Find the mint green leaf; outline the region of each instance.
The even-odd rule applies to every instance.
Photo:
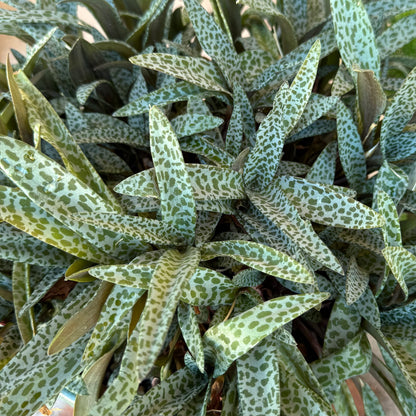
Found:
[[[97,360],[110,349],[109,347],[113,341],[113,337],[117,332],[125,319],[129,317],[131,310],[140,297],[144,294],[145,290],[115,285],[107,298],[101,310],[99,318],[90,337],[83,354],[83,360]]]
[[[214,142],[209,136],[195,135],[196,136],[182,138],[179,140],[181,148],[183,151],[196,154],[204,157],[219,166],[227,167],[227,168],[231,166],[234,160],[233,155],[216,144]]]
[[[194,272],[200,259],[199,249],[189,248],[182,254],[175,249],[167,250],[160,259],[156,267],[151,281],[147,299],[141,318],[131,334],[122,360],[120,371],[115,381],[111,384],[92,411],[91,416],[101,415],[105,412],[123,412],[129,405],[135,396],[139,383],[149,372],[162,347],[178,303],[180,294],[184,286]],[[152,328],[148,326],[149,321],[153,323]],[[120,392],[123,392],[123,397],[120,401]]]
[[[416,132],[404,132],[388,139],[388,145],[387,143],[388,150],[386,150],[385,156],[386,160],[391,161],[399,161],[406,158],[410,157],[415,154],[416,150]]]
[[[185,57],[175,55],[158,53],[138,55],[129,59],[132,63],[146,68],[156,70],[183,80],[207,90],[223,92],[228,92],[224,86],[225,82],[222,78],[221,73],[214,63],[205,59],[187,56]]]
[[[361,297],[368,286],[369,280],[369,273],[358,265],[355,257],[351,256],[349,259],[347,272],[346,275],[346,280],[345,297],[348,305],[353,304]]]
[[[121,416],[135,416],[141,414],[145,414],[149,416],[155,416],[179,411],[187,403],[191,402],[207,385],[207,379],[203,374],[193,371],[186,366],[173,374],[151,389],[144,396],[137,396],[132,404]]]
[[[360,329],[361,321],[361,317],[356,308],[347,304],[343,297],[338,297],[335,301],[333,305],[325,334],[323,349],[323,355],[327,356],[341,349],[352,339],[356,336]]]
[[[352,0],[330,0],[332,15],[337,41],[341,56],[348,69],[352,70],[355,65],[361,69],[372,70],[378,78],[380,71],[380,59],[375,40],[375,36],[368,16],[361,0],[356,1]]]
[[[22,314],[21,311],[28,299],[31,291],[30,278],[30,266],[27,264],[15,261],[13,264],[12,279],[12,288],[14,309],[16,317],[16,321],[22,341],[26,344],[32,339],[36,332],[36,327],[34,319],[34,312],[30,309]]]
[[[227,130],[225,142],[225,150],[235,157],[237,157],[241,150],[243,138],[244,125],[242,115],[242,103],[240,102],[240,98],[238,94],[234,94],[234,100],[232,112],[228,125]]]
[[[381,404],[377,396],[376,395],[367,383],[364,383],[362,387],[362,395],[363,399],[364,407],[366,414],[377,416],[385,416],[385,413]]]
[[[313,293],[309,294],[286,296],[271,300],[259,305],[228,320],[212,327],[208,329],[204,336],[204,340],[207,347],[215,351],[216,360],[216,369],[214,373],[214,377],[224,373],[233,362],[248,352],[267,336],[313,307],[318,305],[329,296],[325,293]]]
[[[337,108],[337,124],[338,146],[340,159],[344,172],[351,187],[360,193],[365,185],[367,172],[363,146],[356,125],[348,108],[341,102],[339,102]]]
[[[106,83],[111,85],[110,81],[104,80],[97,80],[90,83],[82,85],[81,86],[77,88],[76,97],[78,101],[81,105],[84,105],[87,101],[88,99],[98,86]]]
[[[245,78],[243,86],[247,88],[247,90],[257,77],[271,65],[273,64],[274,60],[273,55],[269,52],[264,50],[258,49],[250,49],[242,52],[238,54],[238,64],[241,68]]]
[[[153,161],[155,167],[156,177],[160,193],[161,204],[160,211],[163,222],[167,224],[173,228],[177,234],[187,241],[192,241],[194,237],[196,218],[195,203],[192,191],[192,187],[189,176],[186,170],[181,150],[176,136],[171,125],[165,115],[156,107],[152,107],[149,118],[150,138],[150,144]]]
[[[370,208],[348,196],[333,191],[330,187],[323,185],[311,182],[305,179],[286,176],[281,176],[276,180],[276,184],[283,192],[288,199],[298,211],[300,215],[312,221],[326,225],[356,229],[369,228],[376,228],[384,225],[385,222],[382,216]]]
[[[190,136],[195,134],[214,129],[218,127],[224,122],[221,118],[210,115],[199,114],[195,113],[188,113],[183,115],[179,115],[170,121],[173,128],[178,138],[186,136]]]
[[[387,27],[376,39],[377,48],[381,57],[386,58],[393,54],[396,51],[407,44],[415,38],[414,28],[416,24],[416,14],[411,14],[402,18],[401,18],[392,24],[387,26]],[[414,8],[408,3],[409,8]]]
[[[302,219],[295,207],[291,204],[282,190],[278,185],[272,183],[265,192],[261,194],[249,191],[248,195],[252,203],[268,218],[274,223],[300,247],[313,258],[330,269],[343,273],[342,268],[338,260],[325,244],[318,237],[309,221]]]
[[[235,275],[232,281],[235,286],[242,287],[254,287],[262,284],[265,279],[265,275],[257,270],[250,269],[246,269],[241,271]]]
[[[279,414],[280,410],[280,388],[279,365],[279,358],[277,353],[276,342],[272,337],[266,337],[252,349],[242,356],[237,359],[237,380],[239,396],[239,406],[242,415],[262,416],[266,414],[275,415]],[[258,388],[261,384],[261,389]]]
[[[106,186],[80,149],[70,134],[62,121],[45,98],[41,94],[30,82],[22,72],[15,75],[16,82],[20,89],[25,103],[32,129],[40,126],[42,133],[42,138],[49,142],[59,153],[68,171],[90,188],[116,210],[120,209],[111,192]]]
[[[230,257],[248,266],[267,274],[277,277],[301,283],[310,284],[314,283],[313,274],[302,265],[284,253],[276,250],[270,247],[253,242],[238,240],[231,240],[227,241],[213,242],[205,244],[201,247],[202,253],[202,258],[205,260],[223,256]]]
[[[173,103],[175,102],[187,100],[193,97],[208,97],[213,95],[214,93],[192,84],[181,81],[163,87],[148,94],[146,94],[122,107],[115,112],[112,116],[119,117],[123,117],[136,115],[146,113],[150,107],[156,105],[161,106]]]
[[[218,65],[222,70],[230,86],[237,82],[241,83],[241,80],[244,79],[241,69],[236,63],[238,62],[238,56],[233,46],[223,31],[218,26],[213,19],[197,1],[193,0],[185,0],[184,3],[190,19],[198,39],[202,47],[205,51]]]
[[[185,342],[188,347],[189,351],[194,358],[200,372],[203,373],[205,372],[204,364],[205,365],[202,339],[197,318],[194,310],[192,306],[185,304],[179,303],[178,308],[178,322]]]
[[[215,233],[216,228],[220,221],[222,217],[222,213],[211,212],[207,211],[199,211],[197,214],[197,220],[195,234],[195,246],[198,247],[212,239]]]
[[[413,69],[409,74],[403,83],[400,89],[394,96],[393,100],[388,107],[382,124],[380,141],[382,152],[387,160],[389,157],[391,146],[394,151],[398,144],[393,143],[397,140],[396,138],[403,130],[406,125],[410,120],[416,110],[416,69]]]
[[[399,218],[396,207],[394,203],[387,193],[383,191],[378,191],[377,196],[377,206],[380,213],[385,219],[385,223],[382,228],[384,240],[386,246],[402,246],[401,230],[400,225]]]
[[[399,166],[388,163],[386,160],[381,166],[378,172],[374,188],[374,193],[375,195],[381,190],[388,194],[393,201],[396,206],[404,195],[408,187],[409,179],[406,173]],[[375,197],[373,200],[373,207],[377,208],[377,200]]]
[[[342,382],[343,381],[352,377],[364,374],[368,371],[371,363],[372,353],[371,347],[364,331],[360,331],[347,345],[341,349],[324,358],[311,363],[311,367],[326,393],[331,401],[336,393],[339,389]]]
[[[194,198],[199,200],[208,199],[239,199],[244,198],[245,194],[243,188],[242,176],[233,170],[228,168],[222,168],[214,166],[195,164],[186,164],[185,167],[190,179],[193,191]],[[117,185],[114,189],[117,192],[128,195],[159,198],[160,196],[156,184],[155,169],[152,168],[138,173],[126,179]]]
[[[352,395],[347,383],[344,380],[341,384],[340,388],[337,392],[334,398],[333,404],[335,411],[336,409],[337,414],[341,414],[347,416],[360,416],[357,409]]]
[[[306,176],[306,179],[313,182],[317,182],[330,185],[333,184],[335,177],[336,162],[337,152],[337,142],[330,142],[322,151],[318,157],[313,164]],[[296,175],[292,173],[293,176],[297,176]]]
[[[416,283],[416,257],[403,247],[387,247],[383,250],[383,254],[389,267],[404,293],[407,299],[408,290],[407,286]]]

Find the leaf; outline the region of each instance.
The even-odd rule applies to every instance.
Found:
[[[400,225],[399,218],[396,207],[394,203],[387,193],[381,190],[377,194],[377,203],[378,209],[380,213],[385,219],[385,223],[382,228],[384,240],[386,246],[402,246],[401,230]]]
[[[118,205],[111,193],[97,173],[92,167],[88,160],[82,152],[69,133],[62,121],[47,101],[35,87],[30,82],[21,71],[15,77],[17,85],[19,86],[28,114],[30,123],[33,129],[36,125],[40,125],[42,130],[42,138],[54,146],[59,153],[68,171],[88,186],[99,195],[110,205],[115,209],[119,209]]]
[[[314,293],[310,294],[286,296],[271,300],[259,305],[228,320],[212,327],[207,330],[204,335],[204,340],[207,347],[212,348],[216,356],[216,368],[213,376],[216,377],[222,374],[227,370],[231,363],[249,351],[254,347],[262,340],[273,332],[313,307],[318,305],[329,296],[325,293]]]
[[[386,247],[383,251],[383,256],[384,256],[389,267],[404,293],[406,298],[408,294],[407,286],[414,284],[416,281],[416,257],[403,247]]]
[[[389,161],[399,161],[410,157],[415,154],[416,150],[416,132],[404,132],[388,139],[388,150],[386,150],[386,154],[385,158]]]
[[[301,283],[310,284],[314,283],[313,275],[302,265],[285,254],[267,246],[252,242],[235,240],[223,241],[207,243],[201,247],[203,260],[208,260],[220,256],[225,256],[230,257],[248,266],[267,274],[277,277]]]
[[[326,357],[311,363],[311,367],[328,397],[332,401],[334,396],[339,389],[341,382],[352,377],[363,374],[367,372],[371,363],[372,352],[371,347],[364,331],[360,331],[346,346]]]
[[[333,305],[325,334],[323,349],[323,357],[327,356],[341,349],[352,339],[357,335],[360,330],[361,318],[357,310],[352,306],[348,305],[343,297],[337,297]]]
[[[183,115],[179,115],[170,121],[173,128],[178,138],[180,137],[189,136],[219,127],[223,123],[223,119],[209,115],[200,114],[194,113],[188,113]]]
[[[270,336],[264,339],[244,355],[237,359],[237,381],[239,397],[239,406],[242,415],[262,416],[266,414],[272,414],[277,415],[280,411],[280,388],[279,365],[279,358],[276,352],[276,341]],[[261,390],[257,387],[261,385]]]
[[[376,45],[375,36],[369,18],[361,1],[345,0],[330,0],[332,15],[337,42],[341,56],[348,69],[351,70],[355,66],[365,70],[372,70],[378,78],[380,71],[380,59]]]
[[[78,101],[81,105],[84,105],[87,101],[91,95],[98,86],[103,84],[107,84],[112,85],[106,80],[97,80],[89,83],[85,84],[82,85],[77,88],[76,97]]]
[[[346,282],[345,297],[348,305],[356,303],[360,298],[368,286],[369,280],[369,273],[365,270],[358,266],[355,256],[351,256],[348,263],[348,267],[346,275]]]
[[[65,226],[51,215],[36,205],[28,198],[19,189],[0,186],[0,196],[2,203],[0,206],[0,214],[2,219],[28,234],[43,241],[48,244],[47,250],[51,252],[51,245],[65,251],[77,257],[98,262],[109,262],[111,257],[105,254],[75,232]]]
[[[192,187],[189,176],[186,170],[179,144],[173,129],[165,115],[156,107],[152,107],[149,114],[150,144],[153,161],[155,167],[156,177],[160,193],[160,212],[163,222],[170,226],[187,242],[193,241],[194,237],[196,218],[195,203],[192,191]]]
[[[313,229],[309,221],[303,220],[294,206],[288,200],[280,187],[273,184],[262,194],[249,191],[248,195],[252,203],[271,221],[276,225],[296,243],[301,248],[313,258],[330,269],[343,273],[341,265],[337,259],[329,249],[319,238]]]
[[[217,25],[210,15],[200,6],[199,2],[192,0],[185,0],[184,3],[190,19],[198,39],[202,47],[209,56],[214,59],[225,75],[230,86],[243,79],[241,68],[235,64],[238,60],[238,56],[233,46],[225,34]]]
[[[1,337],[2,341],[0,344],[0,369],[2,369],[13,357],[21,348],[21,337],[17,325],[9,324],[2,328]]]
[[[104,412],[123,412],[129,405],[135,396],[139,383],[147,374],[150,370],[161,349],[178,303],[180,294],[185,284],[193,274],[200,258],[199,249],[189,248],[182,254],[174,249],[167,250],[161,257],[153,275],[146,303],[140,319],[130,336],[122,361],[120,371],[115,381],[111,384],[92,411],[91,415],[100,415]],[[118,396],[123,391],[123,400],[116,400],[114,395]],[[148,326],[149,321],[153,323],[152,327]]]
[[[205,59],[187,56],[185,57],[175,55],[159,53],[154,53],[150,54],[144,54],[129,58],[132,63],[146,68],[156,70],[183,80],[207,90],[223,92],[227,93],[227,90],[224,86],[224,82],[220,73],[215,64]]]
[[[415,92],[416,84],[416,69],[413,69],[409,74],[403,83],[399,91],[396,93],[385,114],[381,129],[380,143],[383,154],[385,158],[389,158],[390,151],[395,149],[395,137],[402,133],[403,129],[410,120],[416,110],[416,96]]]
[[[344,172],[351,187],[358,191],[360,194],[365,185],[367,172],[363,146],[355,123],[352,118],[351,113],[343,103],[339,101],[337,108],[337,125],[338,147],[340,159]]]
[[[350,197],[334,191],[330,188],[324,185],[314,183],[304,179],[286,176],[282,176],[277,179],[276,184],[283,192],[288,199],[296,208],[300,215],[312,221],[326,225],[356,229],[369,228],[376,228],[384,225],[385,222],[382,216],[370,208]]]
[[[385,413],[381,404],[377,396],[366,382],[362,386],[362,395],[363,399],[364,407],[366,414],[370,414],[376,416],[385,416]]]
[[[330,185],[333,184],[335,177],[336,162],[337,150],[337,142],[330,142],[322,151],[318,157],[313,164],[306,176],[307,181],[317,182]],[[294,174],[291,175],[295,176]]]
[[[214,166],[195,164],[186,164],[185,168],[189,176],[193,191],[194,198],[199,200],[210,199],[239,199],[244,198],[245,194],[243,188],[242,176],[232,169],[222,168]],[[126,179],[117,185],[114,189],[115,191],[126,195],[159,198],[160,196],[156,186],[155,169],[147,169]]]
[[[33,310],[30,310],[21,315],[20,312],[29,297],[31,289],[30,282],[30,266],[27,264],[17,262],[13,262],[12,282],[13,302],[16,320],[20,335],[24,344],[28,343],[36,332],[36,327],[34,314]]]
[[[182,407],[186,403],[190,402],[207,385],[207,380],[205,376],[199,372],[196,372],[187,367],[184,367],[177,371],[157,385],[151,389],[144,396],[136,396],[135,400],[129,408],[123,414],[123,416],[134,416],[140,414],[145,414],[151,416],[155,416],[164,410],[170,411]]]
[[[113,115],[115,117],[123,117],[136,115],[146,113],[149,109],[149,107],[156,105],[160,106],[169,104],[180,101],[184,101],[194,97],[208,97],[214,94],[213,93],[195,85],[183,81],[172,83],[142,96],[141,97],[130,102],[116,111]]]
[[[185,304],[179,303],[178,308],[178,322],[185,342],[190,352],[194,358],[200,372],[203,373],[205,372],[204,364],[205,365],[202,339],[197,319],[193,307]]]
[[[333,405],[338,415],[339,414],[351,416],[359,416],[359,414],[349,387],[346,381],[342,381],[340,388],[336,394]]]
[[[250,153],[244,167],[244,176],[246,184],[250,187],[263,189],[269,184],[275,173],[279,163],[285,137],[292,129],[300,117],[308,101],[315,78],[320,54],[320,43],[318,40],[312,47],[291,85],[290,89],[287,88],[287,84],[283,84],[279,91],[275,96],[273,108],[261,125],[257,133],[257,138],[255,147]]]
[[[97,323],[101,309],[112,289],[112,285],[106,282],[103,282],[96,294],[84,307],[76,313],[61,327],[49,346],[48,351],[49,356],[60,352],[69,346],[91,329]]]
[[[416,14],[411,14],[401,18],[389,26],[376,38],[376,42],[379,53],[382,58],[385,58],[391,55],[400,48],[407,44],[415,38],[414,30],[413,30],[416,24]],[[408,7],[413,7],[407,4]],[[388,8],[384,10],[389,10]]]

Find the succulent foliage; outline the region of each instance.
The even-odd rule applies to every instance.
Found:
[[[7,416],[31,415],[44,405],[50,406],[64,388],[75,394],[75,416],[137,415],[355,415],[360,405],[368,415],[384,415],[383,407],[364,374],[371,373],[403,415],[413,416],[416,403],[416,14],[415,2],[399,0],[240,0],[210,0],[210,13],[196,0],[136,0],[36,1],[6,0],[11,9],[0,11],[0,33],[16,36],[28,44],[25,56],[13,50],[15,62],[0,65],[0,372],[0,411]],[[77,3],[86,6],[99,24],[99,30],[77,18]]]

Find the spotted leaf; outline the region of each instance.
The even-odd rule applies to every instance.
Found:
[[[230,257],[250,267],[273,276],[302,283],[313,284],[314,280],[310,271],[287,255],[270,247],[256,243],[247,241],[231,240],[208,243],[202,246],[202,256],[204,260],[208,260],[220,256]]]
[[[219,127],[223,122],[221,118],[210,115],[199,114],[195,113],[186,113],[188,114],[180,115],[171,120],[171,124],[178,138],[186,136],[189,136]]]
[[[395,150],[396,146],[395,141],[400,139],[395,139],[403,130],[412,117],[416,109],[416,96],[415,92],[416,84],[416,69],[413,69],[409,74],[399,90],[395,95],[392,101],[388,107],[382,124],[380,142],[383,154],[388,161],[390,150]]]
[[[189,305],[179,303],[178,308],[178,321],[183,337],[188,348],[190,352],[194,358],[200,372],[203,373],[205,372],[204,363],[204,355],[202,339],[196,315],[194,309]]]
[[[39,125],[42,131],[42,138],[49,142],[57,150],[69,172],[82,182],[88,186],[114,209],[119,209],[118,205],[111,193],[76,143],[66,128],[63,122],[55,112],[52,107],[39,91],[34,87],[23,73],[20,72],[15,75],[16,82],[20,89],[23,100],[25,103],[32,129]]]
[[[279,186],[272,183],[263,194],[252,192],[248,193],[250,200],[267,218],[274,223],[300,247],[313,258],[330,269],[343,273],[339,261],[329,249],[319,238],[313,229],[309,221],[303,220],[294,206],[288,200],[286,196]]]
[[[161,200],[160,211],[163,222],[170,226],[183,238],[188,242],[193,240],[196,220],[195,202],[193,197],[191,181],[187,172],[180,147],[176,136],[166,116],[156,107],[152,107],[149,118],[150,140],[151,151]]]
[[[229,169],[206,165],[192,164],[186,164],[185,168],[189,176],[193,191],[194,198],[199,200],[210,199],[239,199],[244,198],[243,183],[241,175],[233,170]],[[160,195],[156,186],[156,176],[155,169],[148,169],[126,179],[119,184],[114,188],[116,192],[122,193],[127,195],[159,198]]]
[[[385,413],[381,404],[378,398],[370,386],[365,382],[362,387],[362,392],[364,407],[366,414],[370,414],[376,416],[385,416]]]
[[[132,63],[146,68],[156,70],[183,80],[207,90],[223,92],[227,92],[224,81],[219,70],[215,64],[205,59],[187,56],[185,57],[174,55],[157,53],[138,55],[129,59]]]
[[[105,392],[91,412],[91,416],[100,415],[104,412],[123,412],[133,400],[140,381],[145,377],[150,370],[162,347],[179,300],[179,296],[184,286],[194,272],[200,258],[199,250],[189,247],[183,255],[174,249],[167,250],[160,259],[152,277],[146,303],[138,323],[130,335],[122,361],[120,371],[116,379]],[[120,396],[120,392],[124,392],[122,400],[115,398]],[[153,322],[152,327],[148,326],[148,322]]]
[[[360,192],[365,185],[367,172],[363,146],[355,123],[350,112],[342,102],[339,102],[337,108],[337,130],[339,154],[341,163],[350,186]]]
[[[237,381],[239,397],[239,406],[242,415],[253,415],[263,416],[266,412],[269,414],[279,414],[280,408],[280,388],[279,365],[279,359],[276,346],[276,341],[271,337],[266,337],[252,349],[237,359]]]
[[[323,388],[325,392],[331,400],[339,389],[342,382],[343,381],[352,377],[363,374],[367,372],[371,363],[372,351],[368,340],[363,331],[361,331],[344,347],[328,356],[311,363],[311,367]]]
[[[224,373],[232,363],[234,361],[249,351],[262,340],[273,332],[313,307],[318,305],[329,296],[325,293],[315,293],[311,294],[286,296],[271,300],[259,305],[228,320],[212,327],[205,333],[204,340],[208,348],[212,348],[215,352],[216,360],[216,369],[214,373],[214,377]]]
[[[235,65],[238,60],[238,56],[234,48],[223,31],[218,26],[212,17],[200,6],[199,2],[192,0],[184,0],[185,6],[200,44],[209,56],[214,59],[225,75],[229,84],[232,85],[236,82],[241,82],[243,75],[240,67]]]
[[[379,212],[383,215],[385,219],[385,223],[382,229],[383,231],[384,241],[387,246],[401,246],[402,244],[401,231],[400,227],[399,218],[396,207],[394,203],[387,193],[383,191],[379,191],[377,195],[377,204]]]
[[[367,13],[361,1],[345,0],[331,0],[330,3],[337,42],[341,56],[347,67],[351,70],[355,65],[361,69],[372,70],[378,77],[380,72],[380,59],[375,40],[375,36]]]
[[[287,176],[281,176],[277,180],[278,185],[288,199],[296,208],[303,217],[315,222],[327,225],[356,229],[369,228],[376,228],[382,226],[385,222],[382,216],[370,208],[352,198],[337,192],[333,192],[331,188],[325,186],[320,184],[316,184],[305,179],[299,179]]]
[[[157,105],[161,106],[173,103],[179,101],[187,100],[193,97],[207,97],[212,95],[213,93],[205,90],[201,87],[182,81],[168,85],[144,95],[130,102],[116,111],[113,115],[116,117],[122,117],[138,115],[147,112],[151,106]]]
[[[306,179],[313,182],[318,182],[324,184],[333,184],[335,177],[336,162],[337,146],[336,142],[330,142],[322,151],[306,175]],[[295,177],[297,175],[291,174]]]
[[[369,280],[369,273],[365,270],[358,266],[357,262],[354,256],[351,256],[349,260],[348,267],[346,275],[346,283],[345,294],[346,300],[348,305],[355,303],[361,297],[368,286]]]

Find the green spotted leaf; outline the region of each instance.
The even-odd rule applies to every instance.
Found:
[[[351,256],[348,263],[348,267],[346,275],[346,280],[345,297],[348,305],[352,304],[358,301],[368,286],[369,280],[369,273],[358,265],[355,257]]]
[[[185,167],[190,179],[193,191],[194,198],[198,200],[211,199],[239,199],[244,198],[245,194],[243,188],[242,176],[238,173],[231,169],[215,167],[215,166],[192,164],[186,164]],[[155,169],[148,169],[126,179],[117,185],[114,189],[117,192],[128,195],[159,198],[160,195],[156,186],[156,178]]]
[[[377,203],[378,209],[381,214],[385,219],[385,223],[382,229],[383,233],[384,241],[386,246],[401,246],[402,244],[401,231],[400,227],[399,218],[396,207],[394,203],[387,193],[383,191],[379,191],[377,194]]]
[[[378,398],[371,388],[366,382],[362,386],[362,395],[363,399],[364,407],[366,414],[377,416],[385,416],[385,413],[381,404]]]
[[[389,267],[404,293],[407,299],[408,290],[407,286],[415,283],[416,279],[416,257],[403,247],[386,247],[383,251],[383,256],[384,256]]]
[[[333,405],[337,413],[337,414],[341,414],[351,416],[359,416],[359,414],[349,387],[347,383],[344,380],[341,384],[340,388],[337,392],[334,398]]]
[[[38,206],[33,203],[23,192],[15,188],[0,186],[0,195],[2,202],[0,206],[0,214],[2,219],[28,234],[48,244],[48,250],[53,246],[77,257],[98,262],[110,262],[111,257],[102,252],[88,241],[75,232],[65,226],[54,217]]]
[[[197,318],[194,309],[190,305],[179,303],[178,308],[178,321],[183,337],[188,348],[190,352],[194,358],[200,372],[203,373],[205,372],[204,363],[204,355],[202,339]]]
[[[129,317],[131,310],[135,304],[144,293],[145,289],[139,289],[117,285],[114,285],[111,291],[105,301],[96,324],[85,349],[83,355],[83,360],[91,360],[98,359],[103,354],[107,352],[113,341],[112,339],[119,329],[122,324],[124,319]]]
[[[3,327],[0,334],[2,341],[0,344],[0,369],[2,369],[13,357],[18,351],[21,347],[22,342],[20,334],[17,325],[9,324]]]
[[[277,180],[278,185],[288,199],[296,208],[301,216],[318,223],[339,227],[355,229],[376,228],[382,226],[385,222],[382,216],[370,208],[348,196],[335,192],[330,188],[320,184],[316,184],[305,179],[300,179],[287,176],[281,176]]]
[[[241,82],[243,75],[240,67],[235,65],[238,60],[238,56],[233,46],[223,31],[218,26],[210,15],[202,7],[196,0],[184,0],[185,6],[200,44],[208,55],[215,61],[222,70],[227,79],[228,83],[232,85],[236,82]]]
[[[196,218],[195,203],[192,191],[192,187],[189,176],[186,170],[181,150],[176,136],[171,125],[165,115],[156,107],[151,108],[149,118],[150,142],[151,151],[156,174],[157,183],[159,188],[161,201],[160,212],[163,222],[172,227],[175,231],[179,235],[188,242],[193,241],[195,228]]]
[[[185,57],[174,55],[158,53],[138,55],[129,59],[132,63],[146,68],[156,70],[183,80],[202,88],[209,90],[223,92],[228,92],[225,86],[225,82],[222,78],[220,71],[214,63],[202,58],[191,57],[189,56]]]
[[[194,248],[189,248],[182,254],[174,249],[167,250],[160,259],[156,267],[151,281],[147,299],[140,319],[130,336],[122,361],[120,371],[117,377],[109,387],[92,410],[91,415],[100,415],[104,412],[123,412],[133,400],[140,381],[145,377],[150,370],[162,347],[179,300],[179,296],[184,286],[194,272],[200,259],[200,251]],[[119,396],[120,392],[124,392],[122,400],[116,400],[115,395]],[[148,326],[148,322],[153,322],[152,327]]]
[[[340,273],[343,273],[341,265],[335,256],[323,242],[318,237],[309,221],[302,219],[296,208],[290,203],[285,194],[279,186],[272,183],[265,192],[261,193],[249,192],[248,195],[252,203],[271,221],[276,225],[300,247],[314,259],[329,268]]]
[[[337,126],[338,146],[340,159],[344,172],[351,187],[360,193],[365,185],[367,172],[363,146],[356,125],[348,108],[341,102],[339,102],[337,108]]]
[[[244,355],[265,338],[273,332],[313,307],[318,305],[329,296],[325,293],[313,293],[311,294],[286,296],[271,300],[259,305],[228,320],[212,327],[205,333],[204,338],[207,347],[211,348],[215,351],[216,361],[216,369],[214,373],[214,377],[224,373],[228,368],[232,362]]]
[[[315,361],[311,364],[312,369],[329,398],[332,399],[340,387],[342,381],[358,375],[365,374],[368,370],[371,363],[372,352],[370,344],[364,332],[362,330],[341,349],[322,359]]]
[[[116,117],[123,117],[137,115],[147,112],[151,106],[157,105],[161,106],[173,103],[175,102],[187,100],[193,97],[208,97],[214,94],[213,93],[195,85],[182,81],[168,85],[144,95],[130,102],[116,111],[113,115]]]
[[[42,133],[42,138],[49,142],[57,150],[69,172],[90,188],[110,205],[114,209],[119,209],[118,205],[111,193],[90,163],[66,128],[64,124],[48,102],[34,86],[30,82],[22,72],[15,74],[15,80],[21,91],[22,97],[25,103],[32,129],[35,129],[36,126],[40,126]]]
[[[314,283],[313,275],[302,265],[284,253],[267,246],[253,242],[236,240],[228,240],[230,241],[211,242],[202,246],[202,259],[207,260],[221,256],[230,257],[250,267],[273,276],[301,283],[312,284]]]
[[[180,137],[189,136],[219,127],[223,122],[221,118],[208,115],[193,113],[189,113],[182,115],[178,116],[171,121],[172,126],[178,138]]]
[[[416,69],[413,69],[409,74],[398,92],[394,96],[393,100],[388,107],[382,124],[380,142],[382,151],[384,156],[388,160],[391,149],[394,155],[396,146],[400,146],[400,139],[396,139],[396,136],[400,135],[406,125],[412,117],[416,109],[416,96],[415,92],[416,84]],[[397,140],[399,143],[395,144]]]
[[[342,58],[347,67],[351,70],[355,66],[365,70],[372,70],[378,77],[380,72],[380,57],[376,46],[375,37],[369,18],[361,0],[357,1],[351,0],[330,0],[332,15],[338,47]]]
[[[239,406],[242,415],[264,416],[265,412],[269,414],[279,414],[280,408],[280,389],[279,362],[276,345],[276,341],[271,337],[266,337],[252,349],[242,356],[237,359],[237,378],[239,398]],[[261,389],[257,388],[261,385]]]
[[[76,96],[78,101],[82,106],[86,103],[88,99],[95,90],[96,88],[102,84],[108,83],[109,85],[109,81],[105,80],[97,80],[90,83],[82,85],[77,89]]]
[[[322,151],[308,172],[307,171],[306,179],[313,182],[317,182],[329,185],[333,184],[335,177],[337,146],[337,142],[330,142]],[[295,173],[291,175],[296,176]]]
[[[156,386],[150,389],[148,393],[142,396],[137,396],[132,404],[123,414],[123,416],[135,416],[139,414],[145,414],[151,416],[155,416],[168,413],[174,411],[178,411],[187,403],[191,402],[207,385],[207,379],[202,373],[194,371],[187,367],[184,367],[176,372]]]

